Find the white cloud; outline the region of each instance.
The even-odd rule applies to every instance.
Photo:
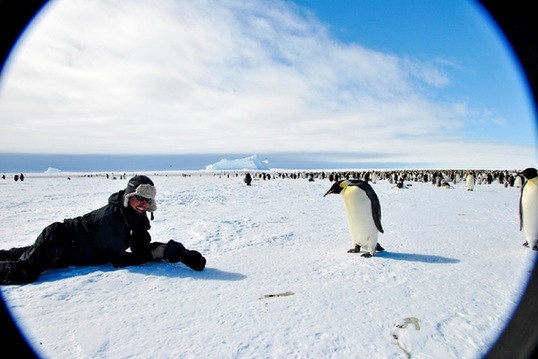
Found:
[[[433,58],[430,63],[373,51],[356,44],[344,44],[332,38],[324,26],[296,7],[277,1],[112,1],[58,0],[51,3],[24,39],[3,79],[0,102],[1,130],[5,137],[0,144],[0,151],[103,153],[176,153],[317,151],[401,153],[403,158],[409,149],[433,145],[430,140],[441,150],[461,145],[451,141],[462,136],[465,104],[437,103],[429,99],[429,91],[450,85],[450,80]],[[409,150],[409,156],[421,155]]]

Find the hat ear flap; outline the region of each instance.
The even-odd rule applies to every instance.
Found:
[[[132,195],[133,194],[124,194],[123,199],[123,205],[124,207],[128,207],[129,205],[129,200]]]

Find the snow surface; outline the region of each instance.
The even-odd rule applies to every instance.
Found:
[[[108,265],[48,270],[34,284],[1,287],[2,294],[32,346],[45,358],[453,358],[477,358],[483,355],[498,337],[524,290],[537,253],[522,246],[524,239],[518,224],[519,187],[506,188],[498,183],[476,186],[474,191],[466,191],[463,181],[446,190],[427,183],[409,182],[409,189],[397,189],[385,179],[372,184],[381,201],[384,232],[379,238],[386,251],[368,259],[347,252],[351,245],[340,195],[323,196],[331,184],[329,180],[285,179],[273,177],[269,180],[256,179],[250,187],[245,185],[240,174],[218,174],[203,171],[188,173],[147,173],[157,185],[158,210],[151,231],[154,241],[180,240],[189,248],[199,250],[207,259],[207,269],[198,273],[180,264],[168,264],[162,261],[117,270]],[[104,205],[110,193],[124,188],[127,180],[74,174],[26,176],[24,181],[0,180],[0,235],[2,248],[31,244],[43,228],[51,222],[82,214]]]
[[[270,170],[270,168],[267,160],[261,161],[256,154],[252,156],[238,159],[223,159],[216,163],[212,164],[206,165],[206,170],[210,171],[229,170]]]

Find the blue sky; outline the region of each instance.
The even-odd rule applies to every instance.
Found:
[[[333,34],[343,42],[358,42],[371,49],[425,60],[438,59],[452,64],[453,68],[446,67],[452,85],[441,89],[435,95],[445,99],[452,98],[468,98],[470,103],[484,111],[475,124],[468,124],[467,129],[470,138],[494,139],[501,137],[514,143],[536,144],[536,137],[533,131],[528,131],[528,119],[534,118],[523,73],[518,69],[519,64],[503,34],[487,12],[479,3],[472,1],[385,0],[380,2],[374,0],[360,1],[346,0],[338,1],[339,6],[331,6],[332,2],[320,0],[305,0],[294,2],[306,7],[310,7],[317,17],[328,23]],[[504,126],[506,120],[510,122],[510,126]]]
[[[51,2],[28,30],[7,65],[0,86],[0,129],[5,137],[0,144],[0,152],[53,153],[122,153],[137,154],[242,153],[266,156],[275,153],[301,153],[305,160],[381,167],[385,164],[434,168],[521,168],[537,163],[535,114],[527,86],[507,44],[485,12],[473,1],[366,0],[308,1],[214,0],[200,1],[164,0],[153,1],[56,0]]]

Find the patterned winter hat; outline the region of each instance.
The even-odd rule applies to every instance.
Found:
[[[151,179],[146,176],[141,175],[137,175],[130,179],[125,190],[123,198],[123,205],[128,208],[130,197],[137,195],[146,198],[150,200],[148,210],[148,212],[154,212],[157,208],[155,200],[156,193],[156,189]]]

